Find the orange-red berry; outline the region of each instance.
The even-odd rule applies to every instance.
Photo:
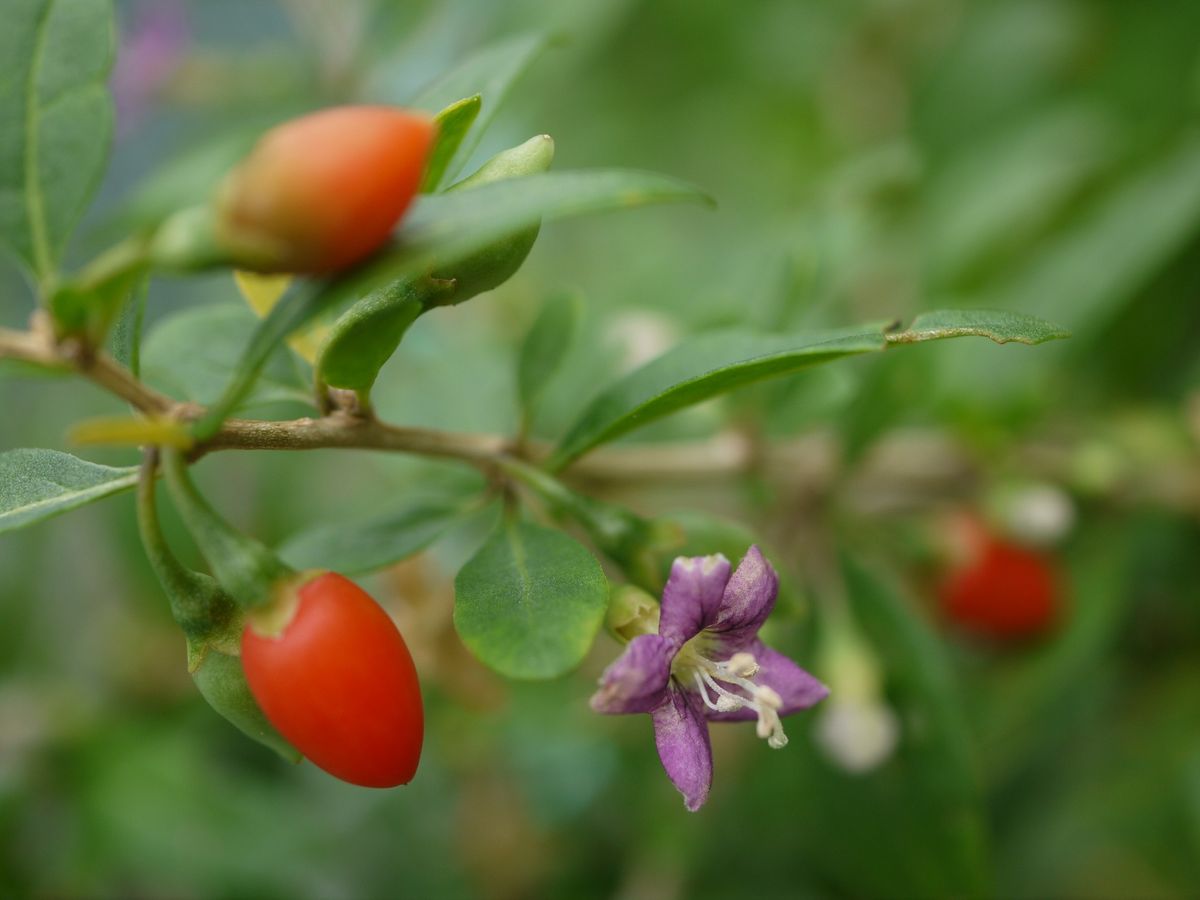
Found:
[[[266,133],[247,157],[225,178],[217,202],[217,238],[240,267],[269,272],[331,273],[360,261],[381,247],[417,193],[425,163],[437,129],[431,117],[418,111],[378,106],[343,106],[320,111],[283,123]]]
[[[322,573],[285,592],[274,609],[268,609],[265,616],[252,614],[242,636],[242,661],[248,685],[267,719],[292,745],[323,770],[347,782],[368,787],[390,787],[410,782],[417,769],[423,740],[423,708],[416,669],[401,634],[383,609],[363,589],[336,573]],[[263,623],[281,612],[284,622]]]

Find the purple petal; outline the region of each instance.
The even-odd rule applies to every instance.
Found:
[[[761,667],[754,680],[775,690],[783,701],[778,715],[785,716],[812,707],[829,695],[829,688],[787,656],[767,646],[760,641],[756,641],[751,650]]]
[[[753,654],[760,667],[752,680],[757,683],[771,688],[781,697],[782,705],[778,712],[780,716],[785,716],[811,707],[829,695],[829,688],[785,655],[756,640],[744,649]],[[705,708],[707,716],[710,721],[747,721],[756,719],[756,713],[751,709],[743,708],[727,712],[718,712]],[[732,685],[724,685],[737,694],[746,694],[743,690]]]
[[[715,620],[730,579],[731,566],[726,557],[719,555],[702,557],[679,557],[674,561],[669,578],[663,591],[660,618],[659,633],[680,646]]]
[[[670,688],[667,701],[652,712],[656,744],[663,766],[671,780],[684,797],[687,810],[695,812],[706,801],[712,782],[712,756],[707,724],[699,708],[700,700],[690,692]]]
[[[593,710],[607,714],[646,713],[663,704],[670,672],[670,664],[676,648],[659,635],[649,634],[636,637],[631,641],[624,653],[607,668],[602,676],[599,689],[592,697],[590,703]]]
[[[722,650],[731,654],[747,646],[756,636],[763,623],[773,609],[778,589],[778,576],[757,547],[752,545],[728,582],[714,620],[705,627],[721,638],[720,643]]]

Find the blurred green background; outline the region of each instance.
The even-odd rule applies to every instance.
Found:
[[[190,3],[119,2],[118,133],[108,180],[73,249],[82,260],[142,210],[171,202],[184,174],[229,140],[313,107],[362,97],[401,104],[465,54],[508,35],[540,29],[561,36],[521,81],[485,139],[478,159],[542,131],[557,139],[556,167],[621,166],[652,169],[694,180],[718,197],[719,211],[650,210],[546,227],[526,267],[497,293],[422,319],[386,370],[375,397],[388,420],[469,431],[512,431],[514,347],[544,300],[567,287],[587,297],[586,328],[534,431],[554,438],[600,382],[693,331],[739,322],[773,330],[896,318],[947,305],[1031,312],[1071,328],[1073,339],[1033,348],[963,340],[848,361],[681,415],[626,442],[702,441],[726,428],[818,452],[816,465],[586,486],[649,514],[686,507],[738,520],[765,539],[796,586],[770,637],[819,674],[847,611],[901,734],[894,752],[870,773],[851,773],[813,737],[814,713],[787,720],[791,745],[772,753],[740,725],[714,729],[716,780],[709,806],[690,816],[660,769],[645,718],[601,719],[586,707],[595,678],[618,649],[604,637],[578,675],[549,684],[504,684],[471,661],[450,630],[451,576],[482,536],[468,526],[424,556],[367,582],[401,622],[423,674],[430,718],[419,777],[406,789],[374,793],[277,760],[204,707],[184,671],[183,643],[138,546],[131,497],[123,496],[0,540],[0,895],[47,897],[967,897],[1192,897],[1200,895],[1200,65],[1200,5],[1191,0],[762,0],[746,4],[663,0],[452,2],[197,0]],[[931,601],[942,515],[976,509],[1020,531],[1011,497],[1049,485],[1075,514],[1050,548],[1069,585],[1062,621],[1043,639],[998,646],[944,628]],[[196,472],[223,512],[273,543],[308,525],[374,513],[457,470],[413,460],[331,451],[318,454],[218,454]],[[71,422],[122,408],[82,382],[0,372],[1,447],[62,447]],[[154,283],[148,313],[147,378],[178,394],[220,383],[228,361],[189,353],[187,385],[170,381],[181,340],[154,334],[174,317],[226,303],[233,329],[251,321],[227,276]],[[22,326],[33,300],[8,262],[0,273],[0,325]],[[146,177],[181,157],[194,159],[130,201]],[[295,413],[286,371],[272,411]],[[88,451],[92,460],[130,462],[131,454]]]

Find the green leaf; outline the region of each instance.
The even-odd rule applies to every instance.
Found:
[[[450,500],[431,500],[412,503],[401,508],[367,520],[345,523],[339,522],[317,525],[290,537],[277,550],[285,562],[297,569],[328,569],[349,575],[367,573],[390,565],[415,554],[429,546],[465,513],[464,503]]]
[[[258,325],[258,318],[242,303],[218,303],[184,309],[167,316],[151,330],[141,351],[146,380],[172,395],[201,404],[208,404],[220,397],[237,366],[249,337]],[[285,347],[279,346],[271,354],[253,390],[238,407],[243,409],[284,402],[312,403],[312,399],[300,377],[297,363]]]
[[[0,83],[0,239],[28,269],[39,284],[53,277],[69,235],[96,188],[105,166],[112,129],[112,106],[105,83],[113,59],[113,27],[109,0],[10,0],[5,4],[0,32],[0,55],[4,68]]]
[[[240,605],[247,609],[268,602],[281,581],[295,574],[268,548],[255,539],[239,531],[220,515],[193,484],[185,459],[177,450],[164,448],[162,455],[162,469],[174,505],[221,587]]]
[[[927,896],[986,897],[989,878],[986,827],[982,812],[982,796],[962,700],[956,688],[956,679],[943,645],[895,590],[872,572],[850,560],[843,561],[847,592],[856,618],[881,656],[905,724],[901,760],[905,815],[921,828],[906,839],[909,858],[898,862],[899,868],[919,871],[926,883],[916,893]],[[881,782],[890,773],[881,772]],[[882,789],[876,784],[876,798]]]
[[[498,181],[467,190],[422,196],[395,235],[392,244],[355,269],[318,286],[320,308],[363,296],[381,284],[469,255],[516,230],[550,220],[654,204],[689,202],[713,203],[709,197],[696,186],[668,176],[632,170],[596,169],[545,173]]]
[[[888,343],[909,343],[965,336],[982,336],[1000,344],[1016,342],[1032,345],[1069,337],[1070,331],[1034,316],[999,310],[937,310],[919,314],[909,328],[903,331],[888,333]]]
[[[471,652],[493,669],[511,678],[542,679],[560,676],[575,667],[587,653],[603,621],[610,589],[601,567],[588,550],[564,533],[528,523],[504,522],[455,578],[454,626]]]
[[[436,282],[429,279],[402,279],[374,291],[354,304],[336,320],[323,343],[316,365],[316,384],[361,392],[369,391],[383,366],[396,350],[408,329],[425,309],[426,299],[437,290]]]
[[[555,297],[545,305],[529,331],[520,350],[517,375],[518,395],[526,415],[530,417],[546,385],[558,371],[577,334],[583,309],[582,299],[573,293]]]
[[[0,532],[17,529],[136,486],[138,471],[136,467],[117,468],[91,463],[66,453],[47,449],[17,449],[0,453]]]
[[[474,128],[467,132],[444,167],[444,179],[453,179],[464,167],[514,83],[548,43],[546,36],[538,34],[516,36],[485,48],[433,82],[412,101],[412,106],[434,112],[441,110],[461,99],[478,95],[482,102],[480,112],[474,120]]]
[[[419,315],[440,305],[455,305],[500,285],[514,274],[531,250],[539,229],[536,224],[509,234],[464,257],[439,257],[439,268],[429,277],[399,279],[374,290],[339,316],[324,341],[317,364],[316,383],[358,392],[364,404],[381,368],[393,355],[407,331]],[[471,176],[453,186],[452,191],[471,189],[492,182],[546,171],[553,157],[553,141],[543,135],[497,155]]]
[[[606,388],[588,406],[572,426],[549,462],[551,469],[559,469],[592,448],[681,409],[765,378],[789,374],[813,365],[851,355],[882,350],[886,345],[881,327],[859,326],[852,328],[787,335],[762,335],[743,332],[714,332],[693,337]]]
[[[1040,311],[1053,305],[1055,315],[1083,338],[1096,336],[1126,304],[1139,298],[1139,289],[1186,249],[1200,227],[1200,137],[1186,129],[1185,136],[1116,184],[1057,236],[1042,243],[1029,265],[1018,268],[985,296],[989,306]]]
[[[123,306],[115,324],[111,338],[113,356],[118,362],[126,367],[135,378],[140,378],[143,329],[148,289],[148,281],[143,279],[134,289],[128,300]]]
[[[435,117],[438,127],[438,133],[423,176],[420,189],[421,193],[431,193],[436,191],[442,182],[452,158],[463,142],[480,112],[481,106],[481,96],[476,94],[451,104],[439,112]]]
[[[595,170],[583,172],[545,173],[445,194],[423,196],[398,231],[391,246],[344,275],[287,294],[259,324],[225,393],[194,430],[200,440],[212,435],[254,384],[262,365],[280,342],[327,310],[362,297],[385,284],[434,269],[440,260],[462,259],[523,226],[533,226],[541,219],[553,219],[656,203],[707,201],[706,195],[690,184],[658,174],[621,170]]]
[[[273,354],[287,337],[314,319],[324,308],[317,294],[293,291],[285,295],[255,327],[233,370],[233,374],[219,398],[211,405],[207,414],[194,425],[193,432],[198,440],[204,440],[216,433],[226,418],[233,413],[253,390],[264,368]]]

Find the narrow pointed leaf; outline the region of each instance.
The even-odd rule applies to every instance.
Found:
[[[908,329],[887,334],[888,343],[908,343],[964,336],[979,336],[988,338],[998,343],[1016,342],[1033,345],[1070,336],[1069,331],[1045,320],[1029,315],[999,310],[937,310],[919,314]]]
[[[27,526],[75,508],[132,488],[136,485],[138,474],[137,467],[116,468],[92,463],[63,452],[46,449],[17,449],[0,453],[0,533]]]
[[[817,364],[852,355],[882,350],[886,346],[881,326],[860,326],[852,328],[788,335],[763,335],[740,332],[717,332],[695,336],[611,385],[591,402],[569,430],[548,465],[556,470],[593,448],[676,411],[762,379],[789,374]]]
[[[920,854],[925,883],[919,893],[931,896],[988,896],[991,877],[979,774],[971,754],[970,733],[952,668],[943,644],[913,611],[912,603],[897,592],[890,583],[856,561],[846,558],[842,559],[847,591],[855,616],[881,657],[906,728],[902,753],[907,763],[905,793],[912,793],[905,812],[922,825],[922,833],[911,835],[912,854]],[[902,865],[914,866],[914,859],[903,859]]]
[[[453,179],[464,167],[514,83],[548,43],[546,36],[538,34],[526,34],[510,38],[485,48],[430,84],[411,102],[412,106],[432,112],[437,112],[461,99],[479,95],[482,103],[478,115],[443,168],[443,180]]]
[[[440,261],[461,258],[516,230],[545,221],[642,206],[672,203],[712,203],[711,198],[696,186],[669,176],[635,170],[597,169],[536,174],[421,198],[395,235],[392,244],[355,269],[319,287],[325,305],[360,297],[379,285],[435,267]]]
[[[578,295],[568,294],[554,298],[547,303],[528,332],[520,352],[517,377],[519,398],[527,416],[531,414],[547,384],[558,371],[575,338],[582,314],[582,300]]]
[[[476,94],[451,104],[439,112],[435,117],[438,127],[437,137],[429,157],[420,187],[421,193],[431,193],[436,191],[444,179],[447,169],[463,142],[480,112],[481,96]]]

